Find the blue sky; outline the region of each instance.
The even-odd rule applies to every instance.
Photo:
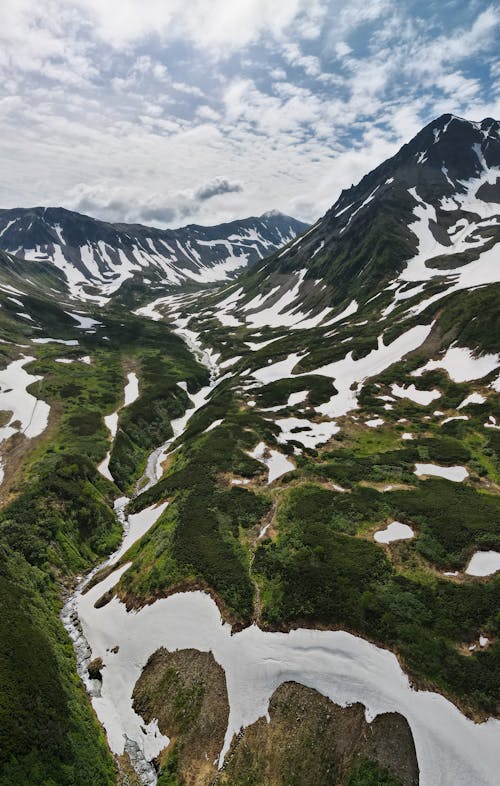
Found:
[[[434,117],[448,111],[474,120],[500,116],[499,5],[481,0],[235,0],[3,0],[0,32],[1,206],[60,205],[106,219],[173,226],[195,223],[211,224],[277,209],[310,222],[323,213],[345,188],[390,155]]]

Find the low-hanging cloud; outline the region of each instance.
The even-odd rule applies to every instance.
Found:
[[[243,184],[237,181],[231,181],[225,177],[216,177],[192,191],[187,190],[169,193],[146,193],[132,187],[97,186],[80,183],[73,189],[70,200],[71,207],[79,212],[107,221],[133,223],[139,222],[151,225],[166,226],[180,225],[188,219],[199,214],[201,205],[214,197],[243,192]]]
[[[211,181],[203,185],[197,189],[194,195],[195,199],[202,201],[208,200],[214,197],[228,193],[236,193],[244,191],[241,183],[236,181],[232,182],[223,177],[216,177]]]

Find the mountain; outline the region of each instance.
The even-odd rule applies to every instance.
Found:
[[[93,295],[109,296],[117,291],[126,281],[134,276],[148,284],[177,286],[189,282],[205,284],[230,278],[243,268],[268,255],[296,236],[306,225],[302,222],[277,212],[211,227],[192,225],[179,229],[165,230],[134,224],[107,223],[63,208],[37,207],[0,210],[0,249],[22,258],[34,261],[49,261],[65,274],[72,296],[91,300]]]
[[[500,406],[499,123],[473,123],[446,115],[430,124],[396,154],[347,191],[315,225],[229,281],[167,288],[164,268],[142,267],[106,302],[111,290],[103,273],[92,292],[101,302],[71,300],[60,266],[0,252],[0,555],[0,684],[10,686],[0,704],[0,783],[56,783],[63,786],[225,782],[417,786],[496,785],[500,766],[498,684],[500,665]],[[75,249],[90,241],[74,240],[58,218],[51,224]],[[72,291],[81,296],[88,285],[74,281]],[[14,250],[31,245],[19,234]]]
[[[289,316],[293,311],[301,317],[305,314],[316,319],[324,325],[334,312],[330,309],[343,306],[351,311],[374,295],[391,308],[415,295],[414,283],[418,281],[422,291],[457,289],[475,284],[486,284],[498,279],[494,248],[500,237],[500,122],[490,119],[475,123],[447,114],[430,123],[395,155],[368,174],[358,184],[343,192],[329,211],[311,228],[242,278],[244,287],[233,307],[239,312],[245,301],[248,308],[247,322],[257,319],[257,307],[249,303],[256,293],[260,295],[259,307],[283,313],[281,324],[300,328],[300,318]],[[280,318],[273,315],[274,324],[280,324]]]

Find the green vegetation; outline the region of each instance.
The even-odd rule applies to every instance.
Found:
[[[363,759],[353,769],[349,775],[347,786],[401,786],[401,781],[393,775],[387,770],[381,767],[374,762],[367,759]]]
[[[0,780],[3,786],[25,786],[30,783],[45,786],[86,786],[90,783],[100,786],[111,786],[115,783],[114,768],[103,734],[98,728],[83,687],[75,673],[73,649],[56,615],[57,596],[44,572],[29,565],[24,558],[1,546],[0,587],[0,681],[2,687],[0,698]]]
[[[157,786],[182,786],[182,783],[179,778],[179,752],[177,744],[174,743],[166,761],[162,766],[159,772]]]
[[[368,442],[359,450],[350,447],[342,448],[336,451],[326,451],[321,454],[321,460],[317,462],[307,458],[300,459],[298,463],[300,468],[308,475],[332,480],[344,487],[351,488],[360,481],[384,482],[388,481],[411,483],[415,481],[414,468],[414,462],[420,460],[418,451],[413,445],[397,450],[376,450],[379,444],[372,442],[373,452],[367,453]]]
[[[110,460],[110,470],[121,491],[131,492],[134,483],[143,473],[148,456],[153,449],[172,436],[170,420],[181,416],[189,403],[188,395],[177,383],[186,382],[189,391],[194,392],[208,382],[208,372],[193,357],[180,338],[173,334],[164,324],[133,318],[126,323],[125,328],[114,323],[105,330],[111,340],[117,342],[120,353],[133,359],[139,367],[140,397],[133,403],[121,411],[118,430]]]
[[[241,427],[248,417],[245,413],[226,411],[226,423],[187,444],[170,472],[155,486],[135,499],[130,507],[135,511],[160,499],[172,496],[174,500],[156,524],[134,551],[128,553],[127,558],[134,557],[133,565],[122,578],[120,585],[123,591],[139,599],[151,597],[188,582],[212,588],[222,602],[239,621],[249,622],[253,608],[253,588],[249,575],[247,551],[240,539],[240,531],[258,523],[270,506],[267,499],[248,490],[239,488],[221,489],[217,482],[217,474],[232,470],[243,474],[260,472],[263,466],[243,453],[255,444],[256,438]]]
[[[169,695],[172,718],[177,733],[181,734],[190,729],[195,719],[198,717],[204,694],[204,685],[202,681],[197,681],[190,685],[186,685],[180,678],[176,669],[172,667],[167,670],[163,675],[160,682],[155,688],[156,692],[161,696]]]
[[[497,528],[500,517],[500,496],[482,491],[478,492],[474,488],[440,479],[430,479],[419,484],[416,490],[394,492],[390,495],[393,509],[397,511],[396,517],[413,520],[422,530],[417,542],[417,548],[424,557],[442,569],[463,569],[475,549],[500,549],[500,533]]]
[[[42,377],[30,390],[51,405],[51,419],[45,433],[32,445],[19,439],[17,450],[22,449],[23,464],[16,472],[9,468],[10,495],[0,513],[0,603],[3,613],[0,622],[0,782],[6,786],[37,784],[41,786],[110,786],[115,783],[115,766],[75,669],[74,650],[59,620],[61,584],[88,570],[119,544],[122,530],[112,508],[118,489],[95,469],[109,448],[109,435],[102,416],[118,409],[123,393],[125,363],[139,368],[141,393],[145,395],[123,417],[131,441],[148,431],[150,441],[169,433],[170,402],[182,413],[187,395],[175,382],[185,380],[193,391],[206,380],[206,371],[197,364],[181,340],[171,334],[167,327],[133,317],[99,315],[105,325],[94,334],[81,333],[59,305],[35,294],[22,296],[27,308],[44,327],[44,335],[78,340],[78,345],[41,344],[29,348],[37,357],[26,370]],[[0,328],[9,339],[29,339],[34,327],[10,319],[8,307],[0,320]],[[140,474],[147,447],[136,452],[128,467],[124,486]],[[164,406],[151,404],[161,386],[165,391]],[[14,357],[12,347],[4,345],[1,352],[5,364]],[[61,356],[74,360],[70,365],[54,362]],[[89,365],[78,360],[84,353],[92,357]],[[40,274],[49,274],[41,265]]]
[[[130,491],[133,482],[144,469],[148,456],[154,448],[172,436],[171,420],[182,415],[189,404],[189,398],[185,391],[176,383],[183,379],[181,369],[177,370],[172,360],[161,357],[158,352],[155,356],[148,356],[142,360],[140,377],[141,381],[141,397],[124,409],[120,415],[119,428],[113,446],[110,462],[110,470],[118,486],[124,491]]]
[[[357,485],[350,494],[337,494],[310,484],[295,487],[286,492],[277,514],[278,538],[261,543],[256,550],[253,569],[260,586],[264,620],[271,626],[286,627],[297,623],[347,628],[399,650],[412,673],[431,682],[446,692],[462,699],[470,706],[489,712],[495,710],[500,662],[500,649],[497,644],[470,657],[465,657],[458,652],[459,643],[478,640],[481,631],[488,631],[493,638],[500,634],[500,620],[497,615],[500,598],[500,577],[492,577],[489,581],[458,584],[434,577],[418,569],[418,553],[447,567],[460,556],[463,567],[465,551],[470,554],[474,543],[485,546],[497,544],[498,497],[442,480],[419,482],[415,490],[382,493]],[[408,568],[402,573],[388,560],[381,546],[352,534],[364,531],[371,522],[400,517],[401,512],[422,529],[415,541],[395,546]]]
[[[459,293],[445,300],[445,306],[440,315],[440,327],[442,332],[452,340],[456,339],[459,345],[486,352],[498,352],[498,337],[500,333],[500,283],[493,283],[487,287]],[[479,315],[487,315],[487,318],[477,318]]]
[[[142,598],[184,582],[207,583],[239,621],[248,619],[252,603],[252,588],[246,577],[259,584],[263,624],[283,630],[297,624],[345,627],[399,652],[413,677],[455,698],[471,710],[495,712],[500,656],[496,638],[500,631],[496,610],[500,599],[500,578],[454,582],[442,576],[442,571],[463,570],[475,548],[499,548],[499,498],[494,488],[480,487],[481,477],[497,483],[500,471],[498,433],[484,431],[484,419],[499,406],[490,398],[487,405],[467,409],[469,421],[454,421],[441,426],[434,408],[451,414],[471,391],[470,383],[456,384],[440,369],[415,378],[410,373],[427,361],[427,355],[416,353],[364,385],[359,396],[361,420],[337,434],[327,450],[305,451],[294,459],[298,469],[276,484],[272,492],[277,506],[270,537],[249,548],[242,505],[248,490],[225,490],[220,478],[229,472],[262,481],[262,466],[245,454],[260,438],[272,446],[278,433],[272,416],[238,408],[232,382],[225,382],[210,403],[193,418],[168,474],[154,487],[133,502],[134,511],[161,499],[171,498],[174,502],[134,555],[134,565],[122,579],[122,592]],[[356,334],[356,342],[341,346],[353,329],[339,326],[333,347],[320,339],[315,346],[313,330],[306,340],[311,351],[299,367],[303,371],[351,351],[362,355],[375,346],[380,327],[370,323]],[[291,392],[309,390],[307,405],[334,395],[330,380],[312,375],[276,381],[251,392],[259,407],[285,405]],[[468,466],[472,479],[461,485],[438,479],[420,481],[414,473],[416,462]],[[406,399],[395,399],[387,411],[382,395],[389,395],[392,382],[423,389],[439,388],[442,397],[427,408]],[[385,548],[373,542],[370,533],[393,519],[407,521],[414,528],[415,538]],[[283,337],[252,356],[251,367],[264,367],[268,359],[279,360],[300,349],[301,334]],[[369,415],[381,415],[387,423],[380,429],[364,428],[361,421]],[[480,634],[490,636],[490,645],[469,655],[467,644],[477,642]],[[266,511],[252,500],[249,526],[254,526]],[[403,328],[390,324],[383,340],[393,340]],[[209,434],[201,433],[217,418],[224,423]],[[403,431],[412,431],[415,440],[402,442]],[[332,483],[342,486],[348,493],[333,492]],[[311,400],[317,384],[319,399]],[[204,510],[196,498],[205,499]],[[197,488],[197,498],[189,496]]]
[[[393,296],[387,291],[356,315],[360,328],[342,321],[329,330],[289,331],[253,354],[244,341],[253,339],[245,326],[230,333],[210,314],[200,321],[223,360],[238,353],[243,357],[176,441],[165,477],[130,503],[133,512],[166,498],[171,502],[154,527],[122,558],[133,562],[117,588],[133,606],[184,587],[213,591],[226,617],[241,626],[256,618],[270,628],[287,629],[298,624],[345,628],[398,652],[411,676],[422,685],[440,690],[477,713],[496,713],[500,667],[500,577],[446,579],[442,571],[463,570],[475,549],[499,549],[500,435],[482,425],[490,414],[500,418],[500,404],[489,389],[487,403],[466,408],[467,420],[439,424],[434,408],[453,416],[464,397],[481,386],[455,383],[440,369],[413,378],[410,373],[453,341],[480,351],[497,351],[499,285],[445,298],[428,346],[364,384],[359,391],[359,420],[346,418],[328,449],[306,450],[294,458],[298,469],[267,489],[264,465],[247,455],[260,439],[275,447],[279,429],[271,415],[258,409],[286,405],[291,392],[308,390],[303,408],[318,406],[335,394],[335,380],[312,373],[321,365],[343,359],[349,351],[356,360],[375,349],[382,333],[386,344],[420,321],[435,318],[435,305],[422,317],[401,318],[409,300],[381,324],[379,310]],[[44,287],[63,291],[61,276],[48,265],[20,265],[0,254],[0,280],[17,287],[33,273],[22,300],[42,331],[16,317],[18,307],[0,292],[0,335],[7,340],[0,348],[3,363],[16,357],[14,345],[39,335],[78,340],[78,346],[30,345],[36,359],[28,369],[42,377],[31,390],[52,405],[48,432],[23,452],[21,470],[9,470],[5,505],[0,511],[0,678],[4,689],[0,698],[0,783],[10,786],[34,783],[44,786],[111,786],[115,777],[113,762],[76,673],[71,645],[59,621],[61,586],[89,569],[118,544],[121,529],[111,506],[119,490],[130,494],[142,476],[149,452],[172,436],[171,420],[184,413],[191,393],[208,383],[208,373],[165,325],[130,315],[117,303],[94,315],[103,322],[93,334],[78,330],[62,306],[37,292]],[[355,296],[362,304],[414,251],[415,240],[390,211],[370,223],[369,231],[315,256],[307,278],[325,277],[325,303],[342,309]],[[110,447],[104,416],[120,409],[126,372],[131,369],[140,377],[140,398],[122,411],[109,465],[116,483],[108,482],[95,469]],[[245,388],[249,371],[286,358],[293,351],[301,356],[297,369],[306,376]],[[420,481],[413,472],[416,461],[467,465],[471,478],[462,485],[438,479]],[[361,759],[349,775],[349,786],[396,786],[399,781],[368,759]],[[177,690],[172,710],[179,727],[189,726],[203,698],[203,689],[196,686]],[[415,531],[414,539],[384,547],[373,542],[372,532],[393,519],[409,522]],[[386,402],[393,383],[440,390],[440,397],[426,408],[405,398]],[[179,753],[175,744],[159,773],[159,786],[180,786]],[[122,302],[134,303],[146,295],[138,279],[121,292]],[[253,294],[260,292],[262,273],[256,269],[243,276]],[[378,430],[363,427],[367,417],[382,416],[386,424]],[[471,653],[467,647],[482,635],[490,637],[490,645]],[[253,482],[250,488],[230,486],[234,473]],[[288,262],[276,261],[276,277],[286,278]],[[270,525],[267,539],[256,541],[263,520]],[[258,783],[250,768],[240,784]],[[277,332],[263,328],[261,339],[273,338]],[[403,431],[413,432],[414,441],[401,442]],[[413,202],[409,196],[402,209],[410,216]],[[74,360],[70,366],[55,362],[61,356]],[[244,403],[251,396],[258,404],[253,410]],[[332,484],[340,484],[347,493],[334,492]],[[175,673],[167,672],[165,680],[175,683]],[[443,287],[437,281],[425,296]],[[88,353],[91,365],[77,361]]]
[[[277,405],[285,405],[291,393],[301,391],[308,391],[307,402],[313,406],[316,406],[326,402],[337,392],[331,380],[326,377],[318,375],[308,375],[294,379],[291,378],[283,379],[268,384],[259,389],[257,396],[259,406],[266,407]]]
[[[0,541],[19,553],[32,565],[48,570],[57,568],[66,573],[80,571],[89,566],[98,557],[102,557],[118,545],[121,538],[121,528],[112,510],[112,500],[109,493],[102,493],[105,484],[88,458],[67,453],[63,455],[49,455],[35,466],[25,491],[0,512]]]

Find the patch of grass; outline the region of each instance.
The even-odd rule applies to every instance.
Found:
[[[179,754],[178,745],[174,743],[165,763],[162,766],[158,778],[157,786],[182,786],[179,771]]]
[[[190,438],[178,452],[171,470],[159,483],[136,498],[131,505],[131,510],[139,510],[161,499],[173,497],[172,503],[154,527],[137,547],[133,564],[119,583],[123,591],[141,599],[163,593],[184,582],[208,584],[239,620],[249,621],[253,608],[253,587],[249,577],[247,551],[240,538],[240,530],[256,525],[269,508],[269,499],[245,489],[219,487],[218,478],[221,473],[232,471],[242,474],[260,473],[263,466],[244,453],[256,443],[256,434],[244,428],[252,417],[228,405],[225,409],[226,421],[222,426]],[[197,425],[191,432],[198,432]]]
[[[425,558],[442,569],[464,568],[467,561],[475,549],[500,549],[500,536],[497,523],[500,519],[500,496],[477,490],[469,486],[441,479],[430,479],[419,483],[415,490],[395,491],[390,494],[392,504],[397,516],[413,520],[422,530],[417,542],[417,548]]]
[[[295,392],[304,391],[308,391],[308,393],[306,401],[313,406],[317,406],[327,401],[337,392],[331,379],[320,375],[308,375],[303,377],[282,379],[268,384],[259,389],[257,396],[259,406],[266,407],[277,405],[285,405],[290,395]]]
[[[415,490],[382,493],[356,487],[351,494],[334,494],[307,484],[293,488],[285,495],[276,517],[277,539],[259,543],[252,568],[260,585],[264,620],[272,626],[283,627],[299,624],[324,624],[330,627],[343,627],[399,650],[410,672],[461,699],[469,706],[491,712],[495,709],[497,680],[500,667],[500,648],[496,643],[485,651],[466,658],[458,652],[458,644],[477,639],[482,631],[488,631],[493,639],[500,632],[497,608],[500,601],[500,577],[460,585],[438,578],[422,581],[418,572],[402,576],[390,562],[381,547],[372,542],[342,533],[363,530],[363,522],[402,515],[416,522],[421,530],[415,546],[429,558],[448,563],[462,543],[472,544],[480,538],[495,538],[498,497],[478,492],[472,488],[438,480],[421,482]],[[429,542],[443,552],[430,554]]]
[[[381,767],[376,763],[367,759],[362,759],[353,769],[349,774],[347,786],[402,786],[402,782],[386,769]]]

